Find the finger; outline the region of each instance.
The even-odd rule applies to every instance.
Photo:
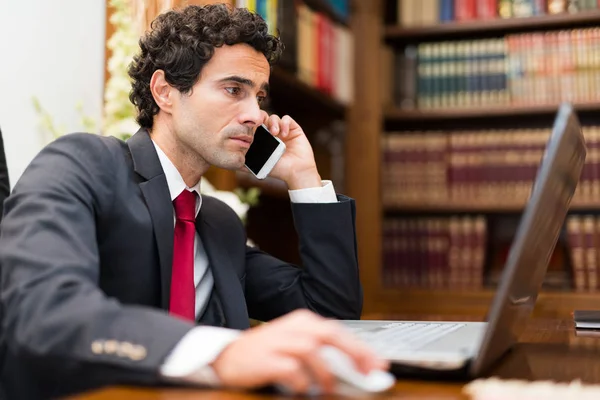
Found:
[[[281,131],[280,127],[281,123],[281,119],[277,115],[273,114],[273,115],[269,116],[268,120],[266,124],[268,130],[275,136],[277,136],[280,132]]]
[[[330,344],[337,347],[348,355],[354,362],[358,370],[364,373],[367,373],[375,369],[387,369],[389,366],[387,362],[379,357],[370,347],[361,341],[349,334],[347,335],[341,335],[334,339]]]
[[[281,122],[281,127],[282,137],[287,137],[289,133],[292,119],[289,115],[286,115],[282,117]]]
[[[388,369],[387,362],[378,357],[374,351],[365,343],[359,339],[335,320],[327,320],[319,325],[320,337],[324,344],[328,344],[337,347],[348,355],[354,362],[357,368],[364,373],[367,373],[374,369]]]
[[[289,120],[289,126],[290,130],[296,129],[301,127],[300,126],[291,116],[287,115],[287,117]]]
[[[331,373],[330,369],[321,356],[318,348],[314,351],[306,353],[301,356],[302,361],[309,373],[313,381],[317,386],[321,392],[328,394],[333,392],[338,379]]]
[[[327,365],[320,355],[321,344],[317,338],[306,334],[296,335],[292,340],[282,342],[279,351],[286,356],[300,360],[312,378],[313,382],[317,384],[319,388],[327,393],[331,392],[336,379],[330,371]]]
[[[303,366],[299,359],[291,357],[282,357],[276,364],[276,368],[274,368],[273,373],[272,382],[282,385],[289,391],[295,394],[303,394],[307,393],[313,384],[311,377]]]

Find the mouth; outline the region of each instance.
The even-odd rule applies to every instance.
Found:
[[[241,147],[245,148],[249,148],[252,143],[253,139],[253,137],[251,136],[247,136],[243,135],[245,136],[238,136],[232,137],[229,139],[235,142]]]

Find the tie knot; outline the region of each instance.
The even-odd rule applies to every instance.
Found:
[[[175,210],[176,219],[178,219],[195,222],[196,195],[197,196],[195,191],[192,192],[185,189],[176,198],[173,202]]]

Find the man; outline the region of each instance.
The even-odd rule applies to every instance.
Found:
[[[179,383],[247,388],[280,383],[300,393],[314,384],[328,392],[334,379],[318,353],[323,344],[334,345],[349,354],[363,372],[386,366],[332,318],[360,318],[362,299],[356,256],[353,200],[335,195],[331,182],[322,182],[308,141],[300,126],[290,117],[267,116],[259,107],[267,93],[270,68],[283,50],[280,41],[269,34],[264,20],[246,10],[214,5],[168,12],[158,17],[149,33],[140,40],[141,50],[130,67],[133,88],[130,97],[138,110],[141,129],[126,143],[113,138],[87,134],[68,135],[47,146],[30,164],[7,201],[0,239],[2,322],[2,389],[9,398],[53,397],[105,385]],[[235,170],[242,168],[255,128],[263,122],[286,143],[288,149],[271,174],[288,183],[304,268],[289,265],[254,248],[247,248],[243,224],[229,207],[213,198],[198,195],[200,178],[210,165]],[[273,322],[247,331],[249,317]]]
[[[0,222],[3,214],[3,205],[4,201],[8,196],[10,192],[10,187],[9,178],[5,154],[2,133],[0,129]]]

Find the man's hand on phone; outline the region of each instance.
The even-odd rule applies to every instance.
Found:
[[[225,348],[212,365],[215,372],[225,387],[245,389],[250,389],[273,384],[282,384],[297,393],[305,393],[315,383],[323,393],[330,393],[334,390],[335,378],[319,355],[319,351],[324,344],[336,347],[349,355],[360,371],[367,373],[374,369],[388,369],[388,363],[378,359],[371,350],[334,320],[327,320],[307,310],[299,310],[243,333],[238,339]]]
[[[318,172],[312,148],[305,134],[299,124],[290,117],[286,115],[281,118],[275,114],[268,116],[265,112],[265,117],[264,124],[272,134],[282,140],[286,146],[286,151],[269,175],[285,181],[291,190],[321,186],[321,178]]]

